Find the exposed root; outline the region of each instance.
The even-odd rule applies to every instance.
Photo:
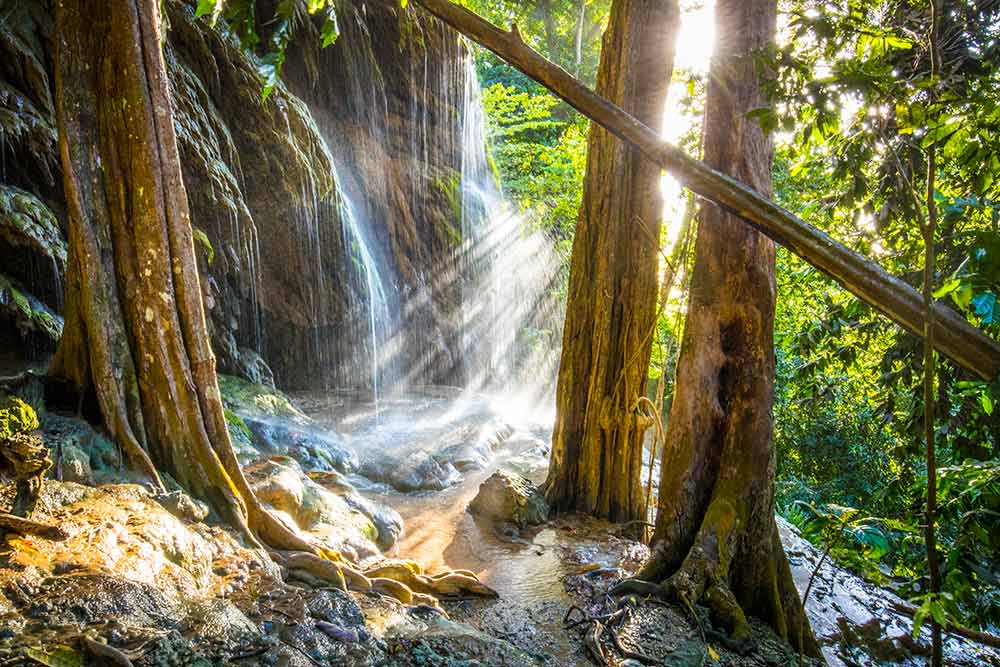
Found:
[[[601,665],[609,665],[608,656],[602,643],[605,636],[610,637],[612,645],[625,659],[637,660],[645,664],[659,664],[660,661],[639,651],[628,648],[623,643],[620,636],[620,630],[631,617],[635,610],[632,598],[627,598],[612,612],[603,615],[591,616],[578,607],[570,606],[563,618],[564,629],[570,629],[582,626],[587,626],[584,632],[583,640],[594,659]],[[579,612],[580,619],[573,619],[573,612]]]
[[[68,535],[62,528],[22,518],[11,514],[0,512],[0,529],[7,530],[24,535],[34,535],[46,539],[59,541],[67,539]]]
[[[365,575],[372,578],[391,579],[406,585],[413,592],[435,597],[458,597],[468,595],[483,597],[497,597],[497,592],[481,583],[474,573],[464,570],[447,571],[433,576],[426,575],[418,563],[406,560],[394,560],[385,562],[366,571]]]
[[[407,605],[414,604],[413,600],[414,592],[405,584],[393,579],[377,577],[371,580],[371,590],[394,598]]]
[[[751,636],[750,627],[745,614],[728,587],[720,583],[714,583],[708,587],[702,599],[711,612],[713,623],[717,626],[723,628],[728,634],[728,638],[723,642],[726,646],[745,656],[756,649]]]
[[[664,591],[661,585],[639,579],[625,579],[610,589],[609,594],[613,596],[638,595],[643,597],[654,596],[662,596]]]
[[[331,584],[344,590],[349,590],[366,593],[372,588],[370,579],[346,563],[339,562],[303,552],[296,552],[285,556],[285,565],[291,570],[302,570]]]
[[[714,625],[723,629],[726,634],[716,633],[714,638],[729,649],[742,655],[747,655],[757,649],[751,635],[750,626],[745,614],[726,584],[711,580],[704,563],[699,559],[689,559],[680,570],[661,584],[635,579],[626,579],[615,586],[608,592],[613,596],[636,595],[656,598],[682,606],[688,611],[704,638],[705,634],[695,613],[691,601],[696,600],[703,602],[709,611]]]
[[[105,664],[116,665],[119,667],[132,667],[133,663],[127,654],[105,643],[100,642],[82,633],[80,637],[81,644],[86,651],[97,659],[100,664]]]

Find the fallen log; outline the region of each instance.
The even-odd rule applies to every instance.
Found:
[[[492,51],[520,71],[535,80],[599,125],[644,153],[648,158],[669,172],[683,185],[704,198],[739,216],[758,230],[829,276],[846,289],[915,335],[924,335],[924,303],[919,292],[872,261],[842,245],[823,232],[732,178],[687,155],[680,149],[664,141],[652,130],[618,107],[592,91],[566,71],[544,58],[525,44],[515,25],[509,32],[498,28],[474,13],[447,0],[415,0],[416,3],[459,32]],[[933,344],[935,349],[988,382],[1000,375],[1000,345],[944,304],[935,303]]]
[[[979,631],[949,622],[941,627],[945,632],[979,644],[991,647],[996,649],[1000,649],[1000,636],[995,635],[985,632]],[[917,608],[911,605],[904,603],[894,602],[890,604],[890,608],[899,613],[907,616],[911,619],[914,619],[917,612]],[[929,617],[923,620],[923,625],[930,625],[931,620]]]

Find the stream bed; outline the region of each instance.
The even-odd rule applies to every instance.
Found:
[[[466,510],[482,483],[498,468],[517,473],[538,485],[545,479],[553,413],[532,400],[516,400],[435,387],[406,396],[382,400],[376,412],[373,404],[348,395],[314,394],[294,396],[295,403],[318,423],[337,431],[359,456],[359,473],[349,479],[364,495],[399,512],[406,528],[386,556],[415,560],[432,574],[449,568],[470,570],[499,594],[498,599],[450,601],[444,604],[452,619],[510,643],[540,665],[594,665],[579,629],[565,629],[564,618],[571,606],[595,615],[609,610],[608,587],[635,571],[649,553],[646,545],[620,536],[615,526],[583,516],[560,517],[533,531],[483,524]],[[893,595],[828,562],[819,572],[807,609],[829,665],[923,665],[922,647],[929,637],[909,638],[910,622],[891,610]],[[798,663],[764,627],[754,627],[759,651],[746,657],[718,649],[719,660],[709,660],[697,627],[678,609],[643,605],[620,634],[666,665],[773,665]],[[779,525],[797,584],[803,589],[820,555],[793,527],[779,518]],[[999,664],[996,655],[954,637],[946,642],[951,665]],[[610,655],[611,664],[635,666],[636,662]]]

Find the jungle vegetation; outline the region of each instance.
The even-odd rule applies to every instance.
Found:
[[[1000,407],[1000,383],[937,356],[925,341],[936,333],[929,299],[922,330],[906,331],[745,221],[747,216],[702,197],[690,199],[691,242],[672,250],[657,184],[662,166],[582,116],[545,89],[552,81],[507,67],[496,55],[476,51],[497,170],[505,189],[564,250],[566,315],[548,499],[557,510],[583,511],[623,522],[646,518],[649,510],[641,478],[644,435],[659,418],[665,425],[651,560],[625,588],[709,605],[736,639],[745,638],[747,613],[754,613],[807,653],[817,651],[777,535],[774,508],[842,562],[900,591],[918,606],[917,617],[987,629],[1000,623]],[[1000,335],[1000,151],[997,59],[1000,6],[993,2],[717,0],[715,53],[707,72],[676,71],[672,62],[680,6],[673,2],[538,0],[526,3],[477,0],[465,4],[498,24],[519,26],[517,50],[529,45],[651,128],[660,124],[671,81],[701,121],[686,133],[686,147],[701,146],[705,163],[784,207],[955,312],[995,341]],[[154,485],[164,471],[255,543],[327,557],[349,578],[352,566],[301,541],[256,500],[233,455],[209,344],[163,60],[159,3],[148,0],[63,0],[57,10],[56,109],[70,233],[65,328],[51,372],[68,394],[96,405],[107,430]],[[260,59],[263,96],[274,86],[299,17],[285,0],[263,10],[253,0],[202,0],[199,13],[229,22]],[[321,18],[323,42],[338,38],[330,2],[317,0],[308,9]],[[659,377],[665,387],[663,404],[641,411]],[[93,71],[83,65],[100,55],[109,66]]]
[[[765,72],[762,98],[743,114],[774,137],[773,199],[918,289],[921,285],[925,248],[920,225],[927,215],[927,162],[932,146],[936,152],[932,207],[937,213],[933,270],[934,296],[995,339],[1000,335],[1000,204],[998,200],[998,4],[947,2],[939,23],[940,72],[931,74],[931,12],[929,3],[852,1],[833,3],[794,0],[778,4],[778,40],[752,52],[756,67]],[[904,331],[786,248],[776,252],[774,444],[776,450],[775,495],[776,510],[818,544],[830,547],[834,559],[922,605],[920,613],[980,628],[1000,623],[1000,453],[997,442],[1000,386],[943,359],[934,365],[934,431],[937,459],[937,550],[941,563],[941,595],[931,595],[924,532],[928,473],[924,439],[923,346],[919,337]],[[578,199],[585,166],[565,161],[568,140],[576,142],[582,118],[508,68],[500,79],[489,55],[480,56],[489,98],[494,155],[506,188],[525,203],[549,203],[539,214],[540,223],[559,236],[572,226],[574,208],[550,197],[551,191]],[[697,277],[694,247],[681,257],[682,275],[659,311],[649,377],[666,379],[665,419],[683,380],[676,367],[680,341],[691,321],[687,295]],[[676,108],[704,109],[708,78],[704,72],[675,70]],[[526,41],[561,64],[571,64],[546,51],[541,30],[521,22]],[[712,207],[698,199],[695,227],[702,238]],[[682,144],[694,154],[702,127],[688,127]],[[493,2],[469,3],[497,21],[506,16],[488,13]],[[669,250],[666,221],[661,249]]]

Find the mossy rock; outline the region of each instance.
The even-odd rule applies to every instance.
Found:
[[[0,395],[0,441],[6,440],[16,434],[33,431],[39,428],[40,424],[35,410],[25,402],[16,396]]]
[[[63,237],[56,216],[41,200],[31,193],[11,186],[0,185],[0,241],[10,247],[22,251],[27,250],[54,261],[61,273],[67,259],[67,244]]]
[[[39,300],[24,290],[20,284],[5,275],[0,274],[0,314],[9,318],[17,325],[19,329],[40,332],[53,342],[58,341],[62,334],[63,324],[63,318],[55,313]]]
[[[310,420],[290,402],[287,396],[273,388],[253,383],[235,376],[220,374],[218,378],[221,395],[226,408],[240,418],[282,417],[298,423],[306,423]]]
[[[482,483],[478,493],[468,507],[468,511],[474,515],[495,522],[511,523],[523,527],[544,523],[548,518],[549,510],[542,493],[528,480],[510,472],[499,470]]]

